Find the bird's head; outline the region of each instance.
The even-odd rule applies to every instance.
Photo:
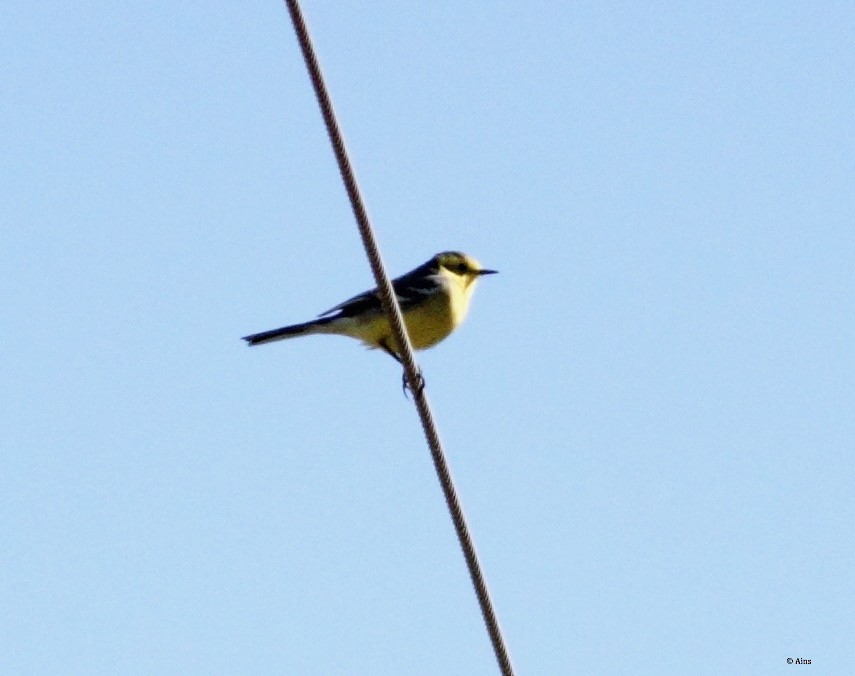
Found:
[[[438,270],[444,271],[459,281],[464,288],[471,286],[480,276],[498,273],[497,271],[483,268],[479,262],[472,257],[462,252],[450,251],[437,254],[433,260]]]

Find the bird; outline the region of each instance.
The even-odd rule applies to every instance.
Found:
[[[412,346],[415,350],[423,350],[433,347],[451,334],[463,321],[467,314],[474,289],[480,277],[497,273],[497,270],[486,269],[473,257],[458,251],[446,251],[437,254],[421,265],[391,282],[400,306]],[[250,347],[305,335],[324,334],[347,336],[360,340],[370,349],[380,349],[402,364],[401,351],[381,304],[379,290],[375,288],[359,294],[323,312],[314,320],[248,335],[242,338]]]

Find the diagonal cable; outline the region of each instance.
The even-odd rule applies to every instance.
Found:
[[[287,5],[342,177],[380,296],[383,308],[388,318],[397,343],[407,379],[431,453],[436,472],[459,540],[498,664],[503,676],[513,676],[513,670],[509,656],[478,559],[474,544],[468,530],[460,501],[449,470],[445,455],[427,399],[399,305],[384,265],[356,179],[308,31],[306,24],[297,0],[285,0]]]

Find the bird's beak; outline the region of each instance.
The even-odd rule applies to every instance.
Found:
[[[485,275],[496,274],[499,272],[496,270],[486,269],[482,269],[478,271],[478,275],[480,276]]]

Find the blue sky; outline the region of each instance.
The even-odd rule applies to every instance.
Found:
[[[789,673],[786,658],[810,658],[815,673],[849,674],[855,665],[853,443],[855,199],[855,7],[845,3],[322,3],[305,1],[306,13],[387,265],[397,275],[444,249],[463,249],[502,273],[483,281],[461,331],[418,358],[515,666],[521,674]],[[373,284],[284,6],[278,3],[46,3],[7,3],[0,12],[4,58],[0,70],[0,252],[4,357],[0,363],[0,670],[6,673],[494,674],[496,666],[413,408],[401,395],[398,365],[345,339],[316,337],[248,350],[239,336],[308,318]]]

